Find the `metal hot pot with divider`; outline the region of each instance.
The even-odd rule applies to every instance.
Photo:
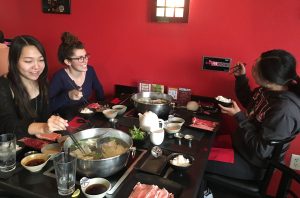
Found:
[[[135,151],[135,147],[132,147],[133,143],[132,138],[126,133],[116,129],[110,128],[92,128],[75,133],[74,135],[78,142],[81,144],[91,143],[92,147],[99,147],[104,144],[103,140],[112,139],[116,139],[121,140],[122,143],[126,144],[126,148],[122,154],[111,157],[100,159],[84,159],[77,157],[77,171],[81,176],[94,177],[107,177],[112,175],[116,173],[120,170],[125,167],[131,154],[134,155]],[[76,148],[75,144],[69,136],[64,144],[64,152],[71,150],[71,155],[73,155],[74,147]]]

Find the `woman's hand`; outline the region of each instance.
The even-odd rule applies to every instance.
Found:
[[[233,116],[237,113],[241,111],[236,102],[234,101],[232,101],[233,105],[232,107],[225,107],[219,104],[218,104],[221,109],[221,112],[228,115]]]
[[[80,100],[83,96],[83,94],[81,90],[74,89],[68,92],[69,99],[70,98],[72,100]]]
[[[52,115],[48,120],[47,123],[46,128],[48,129],[46,130],[49,134],[50,133],[54,131],[57,131],[66,130],[66,128],[68,125],[68,120],[66,120],[62,118],[59,116]]]
[[[28,133],[31,135],[35,135],[37,136],[39,134],[51,133],[55,131],[67,130],[66,129],[67,126],[68,128],[68,122],[69,121],[65,120],[59,116],[56,116],[52,115],[45,124],[45,122],[35,122],[30,124],[28,128]]]
[[[247,64],[241,62],[237,62],[237,64],[231,69],[233,69],[233,73],[235,76],[239,76],[247,74],[246,73],[245,65]]]

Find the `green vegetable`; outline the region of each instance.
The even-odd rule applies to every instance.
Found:
[[[145,137],[145,132],[143,132],[139,127],[138,129],[135,125],[134,128],[129,130],[129,131],[131,135],[132,139],[137,140],[143,140]]]

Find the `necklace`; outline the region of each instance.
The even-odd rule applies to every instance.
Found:
[[[38,104],[37,106],[38,101],[38,97],[36,97],[35,100],[35,111],[37,115],[38,113]]]

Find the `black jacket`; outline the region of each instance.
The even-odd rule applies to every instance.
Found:
[[[270,156],[273,150],[273,147],[268,145],[268,140],[282,140],[295,134],[300,131],[300,97],[289,91],[271,91],[261,87],[259,87],[251,91],[248,83],[248,79],[244,75],[236,78],[236,94],[240,102],[247,110],[247,115],[242,112],[237,113],[235,117],[239,125],[238,130],[233,135],[233,144],[235,149],[247,160],[254,165],[260,167],[264,167],[266,158]]]
[[[42,101],[40,95],[33,99],[31,101],[32,108],[37,112],[38,116],[35,118],[30,117],[29,115],[21,116],[18,106],[15,103],[12,92],[9,85],[9,80],[1,75],[0,80],[0,100],[1,98],[0,105],[0,134],[5,133],[15,133],[18,139],[19,138],[24,136],[28,136],[28,128],[31,123],[36,122],[46,122],[48,118],[48,106],[47,101]]]

